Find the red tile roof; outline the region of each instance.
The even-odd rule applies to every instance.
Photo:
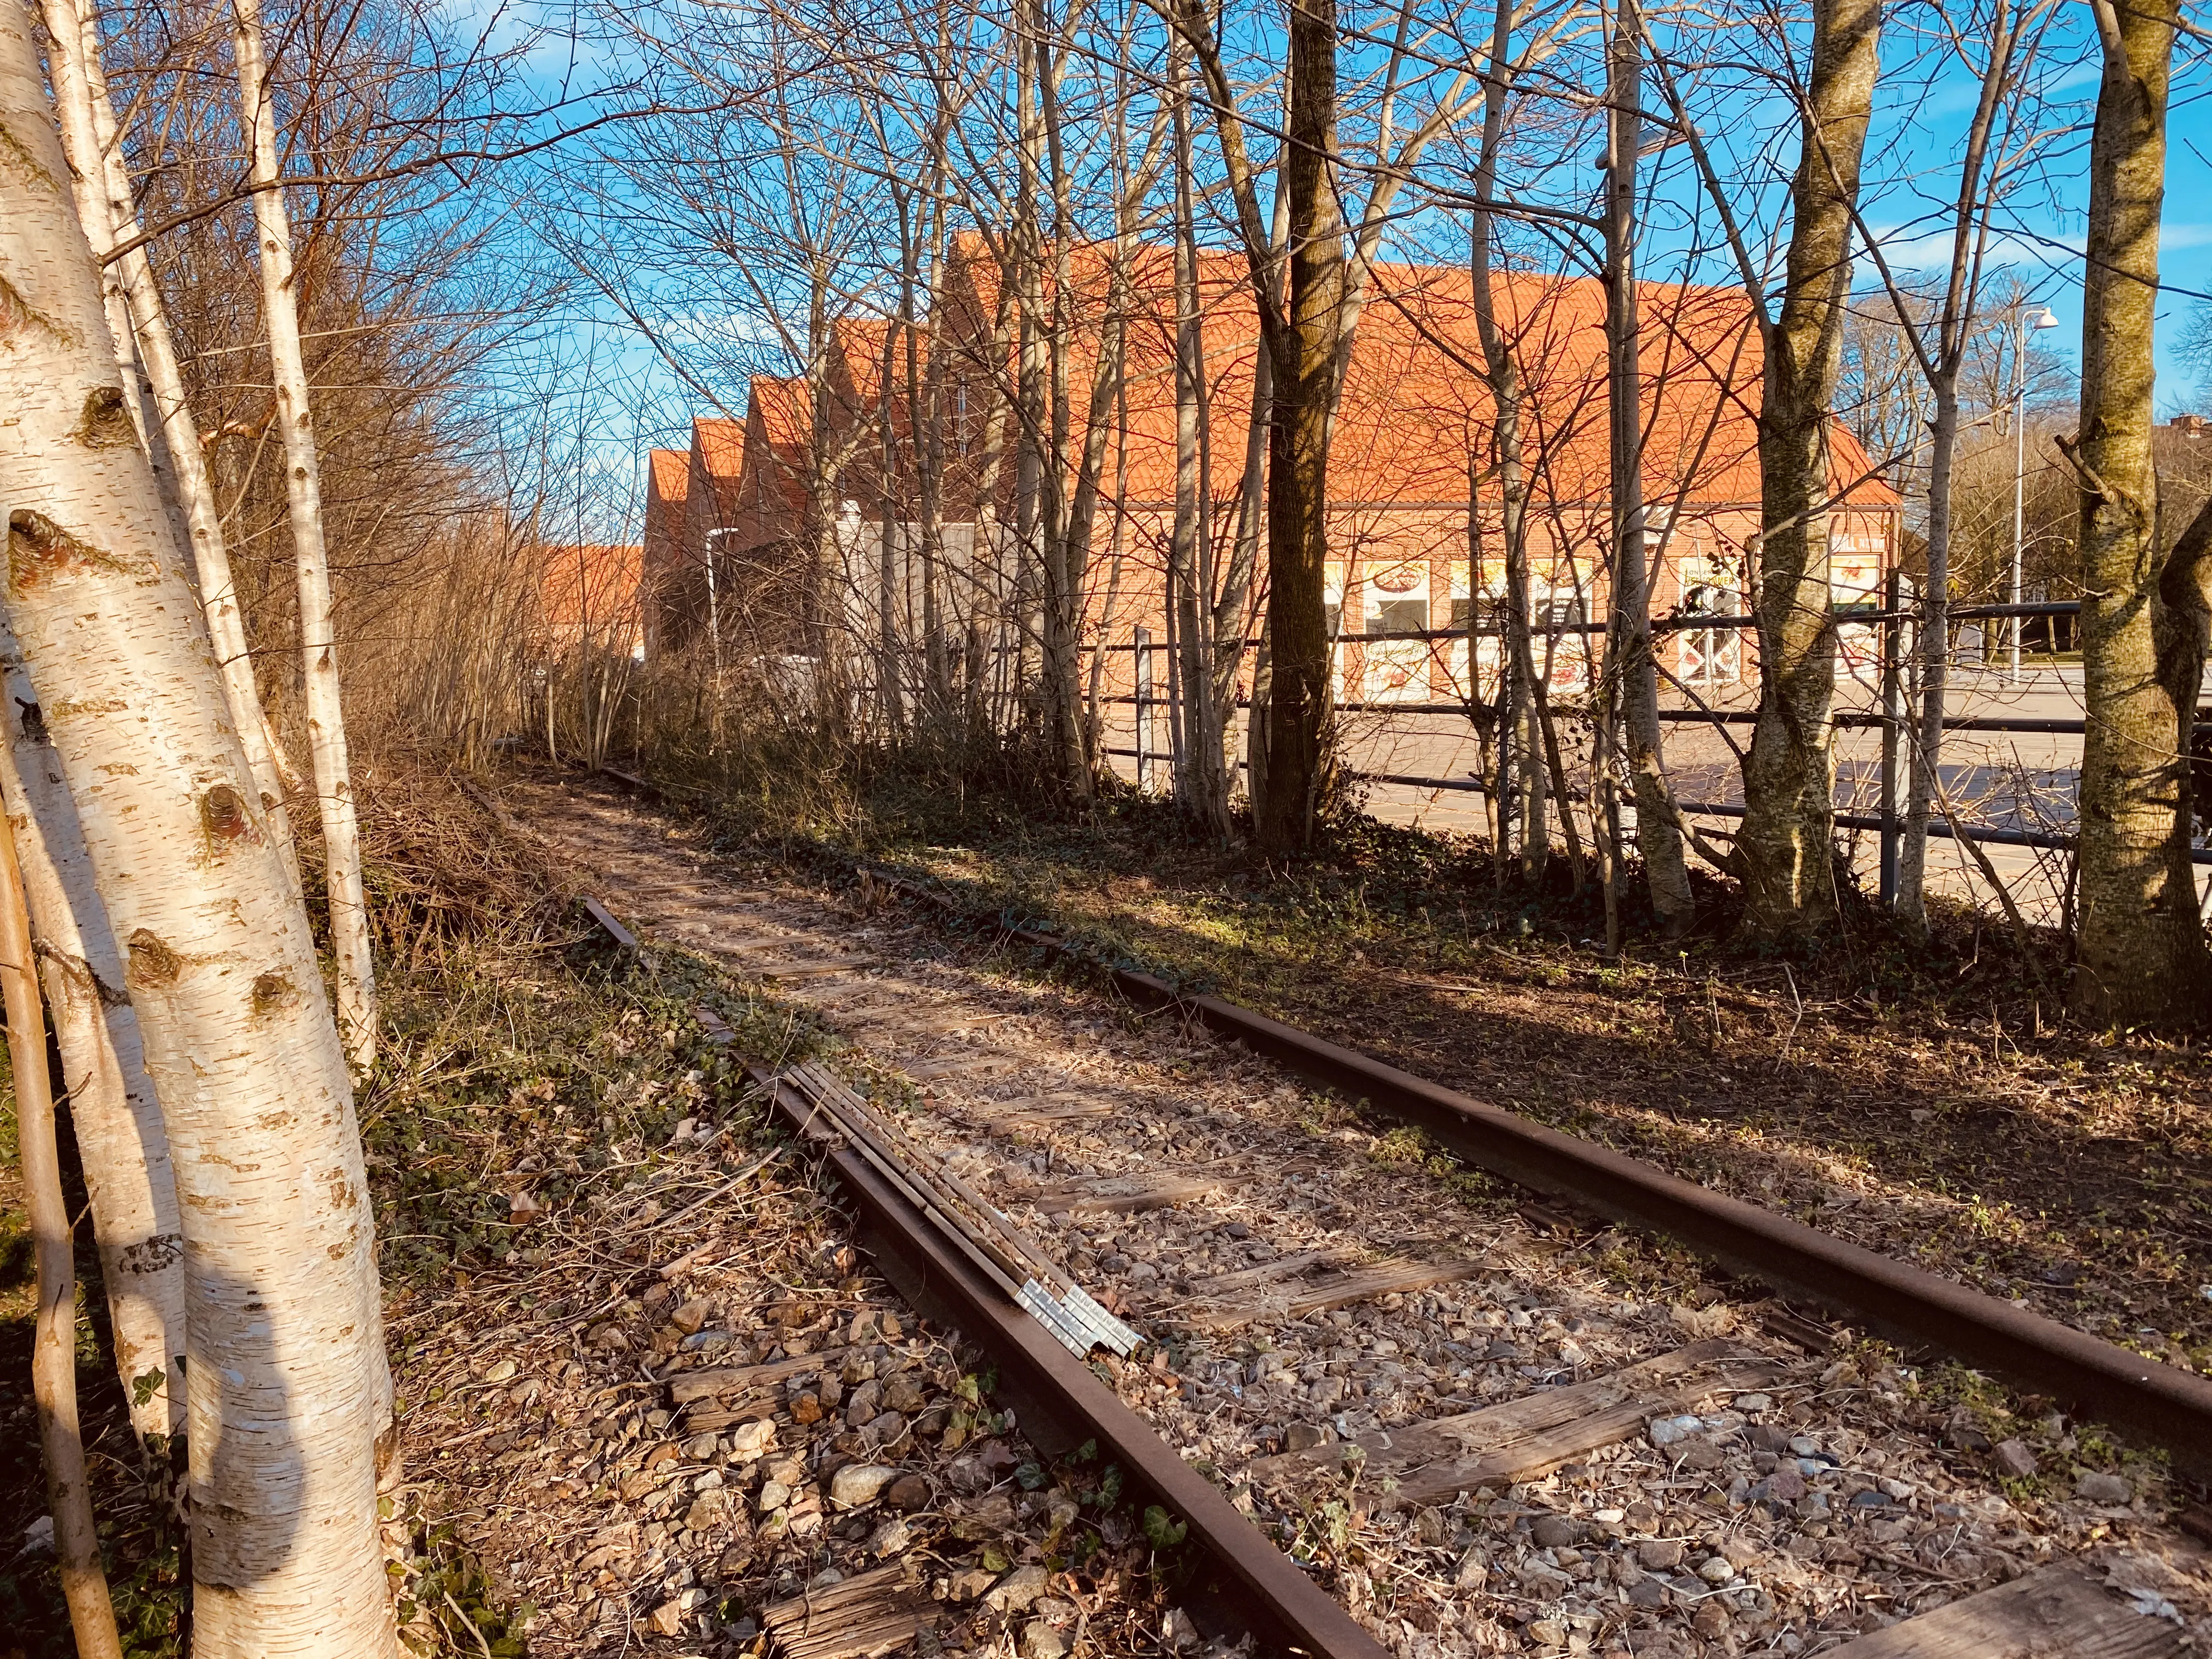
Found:
[[[644,550],[640,544],[556,544],[543,548],[544,574],[541,595],[544,623],[556,629],[610,628],[635,623]]]
[[[1470,453],[1475,458],[1481,499],[1498,499],[1492,451],[1494,410],[1466,270],[1386,263],[1373,269],[1339,409],[1329,467],[1332,507],[1443,507],[1467,501]],[[1760,491],[1756,446],[1762,350],[1747,300],[1735,287],[1640,284],[1644,491],[1653,504],[1757,509]],[[1594,278],[1509,271],[1494,279],[1498,318],[1523,378],[1522,451],[1536,510],[1601,508],[1611,495],[1603,287]],[[698,421],[694,441],[722,501],[742,514],[751,545],[795,532],[804,511],[812,422],[804,380],[761,376],[752,380],[746,422]],[[1109,444],[1104,477],[1116,477],[1126,442],[1128,503],[1164,504],[1175,493],[1174,251],[1155,244],[1134,250],[1127,275],[1127,429]],[[1199,270],[1217,497],[1233,492],[1242,465],[1258,331],[1243,255],[1206,252]],[[873,430],[890,322],[860,318],[833,325],[833,425],[868,434],[849,454],[840,491],[872,502],[876,491]],[[988,337],[1000,276],[986,244],[972,233],[956,240],[942,337],[953,354],[952,374],[970,384],[1012,372]],[[1110,243],[1067,250],[1074,331],[1066,352],[1076,448],[1112,297]],[[1881,509],[1899,501],[1841,423],[1832,425],[1832,479],[1842,503]],[[912,428],[897,365],[889,397],[893,434],[903,447]]]
[[[670,449],[653,449],[649,455],[651,489],[661,500],[672,505],[681,505],[687,496],[689,480],[689,454],[686,451]]]

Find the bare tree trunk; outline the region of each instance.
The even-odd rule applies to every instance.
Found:
[[[17,323],[0,343],[0,371],[16,424],[0,459],[0,499],[9,503],[8,601],[118,939],[168,1133],[185,1235],[195,1652],[206,1659],[388,1659],[396,1641],[376,1520],[377,1437],[391,1422],[371,1212],[344,1054],[325,1000],[306,915],[272,842],[157,489],[133,434],[106,343],[96,266],[59,181],[65,170],[23,13],[0,18],[0,143],[31,166],[0,168],[0,281]]]
[[[1267,796],[1258,837],[1270,853],[1291,853],[1309,846],[1323,778],[1331,653],[1326,622],[1328,441],[1345,274],[1342,224],[1332,161],[1337,150],[1336,0],[1306,0],[1291,9],[1288,25],[1289,103],[1283,176],[1289,201],[1289,314],[1265,342],[1275,356],[1268,485],[1270,702]]]
[[[838,432],[828,374],[830,339],[829,275],[817,254],[810,259],[805,380],[808,414],[806,492],[810,555],[812,565],[809,599],[817,665],[817,714],[827,721],[843,727],[852,717],[846,671],[847,596],[853,591],[856,572],[847,571],[847,552],[840,536],[839,467],[850,442]]]
[[[1122,248],[1117,247],[1108,299],[1108,313],[1086,409],[1084,441],[1065,532],[1066,567],[1073,575],[1077,598],[1073,625],[1079,631],[1082,623],[1081,592],[1088,568],[1108,444],[1117,404],[1123,402],[1127,299]],[[1085,705],[1077,707],[1080,719],[1075,736],[1087,795],[1092,768],[1099,763],[1095,752],[1095,729],[1103,648],[1109,636],[1121,578],[1120,503],[1123,496],[1117,495],[1110,569]],[[1071,652],[1070,674],[1079,670]],[[1126,441],[1118,447],[1126,457]]]
[[[88,16],[64,0],[50,0],[40,9],[49,36],[48,65],[77,212],[96,254],[105,261],[116,240],[103,161],[95,134],[93,92],[86,73],[88,59],[96,59],[99,41]],[[173,482],[164,436],[141,365],[120,271],[103,262],[102,296],[119,380],[125,389],[132,421],[166,496]]]
[[[7,1036],[17,1119],[20,1171],[36,1258],[36,1309],[32,1366],[33,1390],[59,1575],[79,1659],[120,1659],[120,1643],[96,1532],[76,1389],[76,1311],[72,1223],[63,1189],[54,1104],[46,1061],[46,1032],[34,976],[27,968],[35,957],[26,899],[6,817],[0,814],[0,985],[4,985]]]
[[[1214,609],[1213,705],[1220,713],[1224,799],[1233,792],[1236,756],[1231,738],[1239,675],[1255,618],[1254,590],[1263,522],[1267,435],[1272,404],[1272,361],[1263,347],[1255,352],[1253,388],[1230,561]]]
[[[1189,104],[1182,42],[1170,41],[1170,96],[1173,100],[1175,252],[1174,256],[1176,459],[1174,518],[1169,554],[1178,725],[1176,789],[1180,809],[1212,836],[1227,836],[1226,794],[1220,786],[1221,740],[1211,712],[1215,667],[1206,636],[1212,601],[1205,553],[1208,535],[1206,499],[1210,487],[1205,456],[1206,365],[1199,289]]]
[[[1866,239],[1896,315],[1902,356],[1918,368],[1935,404],[1929,426],[1926,574],[1916,654],[1920,704],[1911,743],[1906,811],[1898,861],[1895,912],[1910,927],[1924,927],[1927,841],[1943,749],[1948,655],[1948,572],[1957,446],[1960,428],[1958,384],[1975,325],[1992,210],[2003,184],[2005,158],[1984,179],[2000,112],[2008,100],[2017,100],[2026,79],[2015,53],[2033,57],[2036,46],[2008,0],[1996,0],[1982,32],[1987,45],[1977,108],[1968,130],[1951,226],[1952,249],[1947,286],[1931,345],[1913,293],[1892,273],[1877,239]],[[1921,439],[1917,398],[1912,399],[1916,449]]]
[[[2202,1016],[2209,963],[2191,853],[2192,728],[2206,653],[2208,562],[2212,562],[2212,509],[2201,515],[2164,559],[2160,557],[2158,484],[2153,455],[2153,344],[2169,76],[2177,15],[2174,0],[2118,9],[2109,0],[2092,0],[2104,56],[2093,144],[2084,295],[2081,432],[2068,449],[2079,473],[2086,732],[2080,794],[2080,911],[2071,1004],[2079,1017],[2102,1026]]]
[[[989,349],[988,402],[983,421],[980,460],[977,470],[975,559],[987,560],[1005,592],[994,595],[1000,608],[988,638],[1002,648],[1009,638],[1006,617],[1017,597],[1013,585],[1005,582],[1005,538],[999,502],[1006,444],[1006,428],[1013,402],[1003,373],[1008,347],[1016,337],[1015,288],[1010,272],[1001,271]],[[992,687],[1006,661],[1005,650],[989,651],[981,622],[971,621],[969,631],[969,737],[975,736],[975,728],[988,724],[995,730],[997,696]]]
[[[1802,155],[1792,188],[1793,219],[1781,313],[1767,337],[1758,441],[1763,491],[1757,611],[1760,682],[1758,719],[1744,773],[1747,812],[1736,844],[1747,899],[1743,926],[1752,938],[1772,939],[1813,931],[1834,915],[1831,721],[1836,653],[1830,569],[1828,419],[1840,367],[1844,304],[1849,291],[1853,219],[1862,156],[1878,66],[1879,0],[1815,0],[1808,84],[1803,97]]]
[[[1093,766],[1107,767],[1108,760],[1103,753],[1102,699],[1103,695],[1109,647],[1116,620],[1123,576],[1125,517],[1118,504],[1126,498],[1126,487],[1116,490],[1116,508],[1109,542],[1109,576],[1088,678],[1085,740]],[[1126,463],[1118,469],[1126,480]],[[1122,394],[1117,393],[1117,403],[1122,400]]]
[[[927,275],[921,280],[927,316],[918,328],[913,323],[911,298],[907,302],[906,381],[915,468],[923,634],[922,711],[940,731],[950,696],[949,659],[945,647],[942,587],[944,560],[942,486],[944,459],[942,368],[943,255],[941,236],[945,216],[941,133],[933,131],[927,187],[929,207],[922,235]]]
[[[350,1063],[365,1074],[374,1064],[378,1035],[371,931],[364,892],[356,803],[352,788],[336,650],[331,587],[322,514],[319,468],[300,328],[291,238],[281,181],[275,108],[267,74],[257,0],[234,0],[234,50],[240,79],[243,120],[249,136],[258,252],[295,544],[310,757],[323,832],[331,931],[337,965],[338,1017]]]
[[[1609,666],[1619,699],[1625,750],[1637,811],[1637,833],[1653,908],[1662,937],[1677,938],[1694,921],[1694,906],[1675,812],[1664,769],[1656,672],[1652,641],[1642,471],[1641,380],[1638,333],[1636,195],[1638,153],[1642,139],[1641,25],[1635,0],[1619,0],[1609,55],[1609,162],[1607,184],[1607,321],[1610,448],[1614,563]],[[1607,860],[1618,878],[1618,848]]]
[[[1268,726],[1273,702],[1273,660],[1269,628],[1263,613],[1253,660],[1253,674],[1249,702],[1245,751],[1248,799],[1255,824],[1264,810],[1269,786],[1267,766]]]
[[[200,599],[223,676],[226,695],[264,809],[268,812],[292,879],[297,881],[296,856],[281,769],[259,697],[217,500],[147,248],[139,246],[115,262],[184,513]],[[61,91],[62,137],[73,171],[98,170],[104,210],[83,218],[96,258],[141,233],[135,201],[99,52],[97,11],[91,0],[48,0],[46,15],[55,52],[73,67],[73,75],[55,77]],[[73,81],[83,100],[80,113],[70,85]]]
[[[117,1363],[135,1430],[141,1437],[173,1434],[182,1425],[185,1395],[175,1358],[185,1352],[181,1224],[161,1108],[145,1070],[137,1015],[123,990],[124,966],[93,873],[80,823],[48,738],[38,698],[12,634],[0,622],[0,657],[8,702],[21,724],[0,742],[0,792],[5,794],[94,1224]]]
[[[1466,712],[1478,746],[1473,775],[1478,780],[1487,836],[1495,862],[1500,857],[1508,812],[1498,787],[1495,760],[1504,714],[1502,697],[1497,705],[1485,705],[1481,693],[1480,643],[1484,635],[1483,599],[1486,586],[1480,487],[1483,470],[1480,455],[1470,434],[1466,458],[1468,596],[1462,641],[1467,653]]]
[[[1531,882],[1541,882],[1549,853],[1545,784],[1546,747],[1537,711],[1537,678],[1530,636],[1531,594],[1527,557],[1527,482],[1520,428],[1524,389],[1518,363],[1498,318],[1492,271],[1492,214],[1485,204],[1494,198],[1506,97],[1511,83],[1512,0],[1499,0],[1495,13],[1475,186],[1478,204],[1472,215],[1470,269],[1472,301],[1493,411],[1493,447],[1501,499],[1505,582],[1501,629],[1501,682],[1495,792],[1498,838],[1493,848],[1501,885],[1508,866],[1514,818],[1520,820],[1522,874]],[[1470,472],[1470,514],[1479,511]],[[1470,617],[1478,610],[1471,573]],[[1475,662],[1470,637],[1470,676]]]
[[[1263,327],[1255,351],[1254,392],[1245,469],[1241,480],[1237,562],[1257,577],[1260,544],[1266,532],[1268,481],[1274,408],[1274,357]],[[1245,738],[1246,783],[1250,817],[1255,828],[1266,818],[1268,783],[1267,744],[1273,696],[1273,652],[1264,610],[1247,599],[1259,627],[1248,702]],[[1291,230],[1286,151],[1279,155],[1262,284],[1265,312],[1279,316],[1284,311],[1284,255]],[[1287,75],[1284,89],[1285,118],[1287,124],[1290,89]],[[1249,619],[1240,625],[1239,657],[1242,635],[1254,625]]]
[[[1056,43],[1041,5],[1031,8],[1028,50],[1035,53],[1043,150],[1053,218],[1054,278],[1046,368],[1048,440],[1042,482],[1045,703],[1049,738],[1059,757],[1062,787],[1073,801],[1089,803],[1094,784],[1084,737],[1080,655],[1087,542],[1077,539],[1069,488],[1073,313],[1071,185],[1064,149]],[[1092,427],[1086,425],[1085,452],[1074,463],[1079,471],[1089,459]],[[1090,413],[1099,411],[1095,376]]]
[[[897,460],[890,389],[895,366],[896,326],[886,328],[879,372],[878,407],[879,544],[878,549],[880,710],[887,738],[896,736],[905,726],[901,614],[906,586],[899,544],[896,475]]]
[[[1906,811],[1899,847],[1896,905],[1898,916],[1911,926],[1925,927],[1925,860],[1938,770],[1943,751],[1948,659],[1948,567],[1959,418],[1956,379],[1954,375],[1933,384],[1935,407],[1930,452],[1926,568],[1917,640],[1921,698],[1908,767]]]
[[[1252,392],[1231,560],[1214,611],[1214,707],[1219,711],[1223,742],[1223,791],[1224,819],[1236,775],[1236,756],[1230,743],[1239,677],[1248,640],[1258,619],[1255,591],[1266,516],[1267,462],[1273,410],[1273,360],[1262,338],[1255,349]],[[1261,815],[1261,799],[1264,786],[1265,705],[1270,692],[1262,688],[1257,656],[1248,702],[1245,740],[1249,799],[1255,823]],[[1288,238],[1288,193],[1277,190],[1270,227],[1270,274],[1279,288],[1280,255]],[[1270,302],[1279,310],[1282,295],[1275,291]]]
[[[1225,769],[1225,716],[1217,693],[1219,659],[1217,625],[1222,598],[1216,564],[1215,514],[1212,440],[1212,377],[1206,340],[1203,299],[1194,279],[1193,378],[1195,398],[1198,483],[1192,617],[1185,675],[1192,688],[1194,772],[1200,789],[1200,817],[1212,835],[1225,842],[1229,834],[1229,775]],[[1194,278],[1197,273],[1194,234]]]

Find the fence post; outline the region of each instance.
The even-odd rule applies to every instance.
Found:
[[[1883,620],[1879,684],[1881,716],[1880,901],[1884,910],[1894,913],[1896,902],[1900,838],[1898,796],[1899,737],[1903,714],[1899,669],[1900,644],[1904,635],[1900,616],[1901,583],[1899,572],[1893,568],[1887,574],[1883,592]]]
[[[1135,736],[1137,786],[1140,793],[1151,793],[1152,766],[1152,673],[1149,629],[1139,625],[1133,630]]]

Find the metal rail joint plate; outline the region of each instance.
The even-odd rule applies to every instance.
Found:
[[[854,1150],[792,1085],[763,1066],[749,1063],[748,1070],[787,1128],[823,1152],[843,1192],[860,1212],[861,1242],[895,1289],[918,1311],[959,1330],[988,1353],[1000,1369],[1000,1389],[1019,1407],[1024,1431],[1039,1439],[1042,1428],[1063,1452],[1090,1440],[1125,1474],[1127,1487],[1151,1497],[1181,1519],[1218,1568],[1211,1595],[1190,1608],[1201,1623],[1236,1635],[1248,1629],[1271,1650],[1331,1659],[1387,1659],[1387,1650],[1126,1405],[1040,1321],[1008,1297],[963,1240],[950,1237]]]

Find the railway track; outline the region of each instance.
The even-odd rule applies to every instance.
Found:
[[[592,873],[617,934],[715,956],[845,1042],[830,1061],[758,1077],[795,1133],[820,1138],[875,1261],[901,1294],[991,1351],[1033,1437],[1099,1443],[1206,1547],[1213,1594],[1194,1609],[1214,1632],[1320,1653],[1739,1654],[2153,1656],[2201,1650],[2212,1636],[2203,1556],[2167,1520],[2184,1497],[2156,1459],[2119,1454],[2095,1425],[1923,1353],[1865,1340],[1871,1325],[2001,1362],[2066,1400],[2096,1399],[2189,1454],[2196,1382],[2071,1333],[2058,1339],[1804,1228],[1714,1212],[1656,1172],[1480,1108],[1224,1005],[1197,1005],[1139,976],[1126,1001],[1028,976],[984,946],[955,945],[884,883],[833,897],[782,881],[734,884],[665,821],[607,792],[535,785],[516,792],[532,827]],[[1472,1161],[1649,1228],[1662,1199],[1691,1244],[1860,1312],[1852,1327],[1829,1328],[1676,1249],[1571,1216],[1361,1119],[1304,1085],[1318,1075],[1413,1118]],[[1100,1351],[1081,1364],[1016,1304],[1005,1243],[978,1249],[953,1210],[982,1208],[1146,1339],[1130,1358]]]

